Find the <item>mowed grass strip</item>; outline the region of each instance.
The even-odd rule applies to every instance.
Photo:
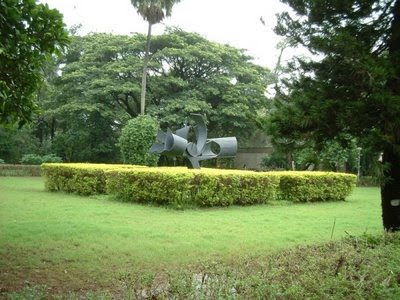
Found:
[[[107,196],[83,197],[69,194],[45,192],[42,178],[19,178],[5,177],[0,179],[0,283],[8,289],[16,288],[27,281],[55,286],[60,285],[74,289],[93,286],[108,286],[119,274],[152,272],[158,270],[217,258],[227,262],[246,255],[258,255],[294,245],[317,243],[330,240],[334,222],[333,238],[338,239],[348,234],[377,233],[382,231],[379,195],[378,188],[358,188],[346,202],[294,204],[283,202],[276,202],[271,205],[188,210],[178,211],[159,207],[139,205],[114,201]]]

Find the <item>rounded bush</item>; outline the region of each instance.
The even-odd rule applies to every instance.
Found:
[[[38,165],[42,164],[43,161],[41,156],[34,154],[27,154],[23,155],[21,160],[21,164],[34,165]]]
[[[63,162],[62,158],[58,156],[57,156],[54,154],[49,154],[42,157],[42,162],[45,163],[59,163]]]
[[[129,121],[126,126],[122,130],[121,135],[119,140],[119,144],[121,149],[122,158],[125,163],[139,165],[156,166],[159,156],[148,152],[152,144],[154,143],[159,125],[157,121],[149,116],[144,116],[139,116]]]

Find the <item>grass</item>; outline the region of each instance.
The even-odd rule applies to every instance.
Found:
[[[17,290],[28,283],[45,284],[56,291],[113,288],[115,280],[130,274],[143,274],[181,268],[188,265],[216,260],[230,265],[247,256],[261,256],[287,247],[330,241],[332,233],[334,240],[350,235],[375,234],[382,232],[379,193],[378,188],[357,188],[351,197],[344,202],[305,204],[292,204],[285,202],[277,202],[272,205],[178,211],[158,207],[121,203],[106,196],[84,197],[67,194],[45,192],[42,178],[1,177],[0,182],[0,290],[7,291]]]

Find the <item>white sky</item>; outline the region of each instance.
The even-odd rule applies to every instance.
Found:
[[[186,31],[196,32],[210,40],[221,43],[226,43],[239,48],[248,49],[247,53],[255,58],[256,63],[274,69],[277,60],[278,52],[276,45],[280,39],[273,31],[276,20],[276,13],[289,9],[278,0],[183,0],[173,7],[172,16],[164,20],[162,24],[153,25],[153,34],[161,34],[166,26],[178,26]],[[58,9],[64,16],[64,21],[68,27],[78,24],[82,24],[81,33],[96,32],[109,32],[119,34],[128,34],[134,32],[147,33],[147,23],[139,16],[129,0],[41,0],[40,2],[47,3],[52,8]],[[294,54],[294,50],[285,50],[284,59]],[[267,25],[265,27],[260,21],[261,16]]]

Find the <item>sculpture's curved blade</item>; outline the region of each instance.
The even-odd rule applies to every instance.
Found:
[[[149,153],[153,153],[160,154],[164,151],[164,144],[162,143],[156,143],[152,145],[149,151]]]
[[[187,140],[188,138],[189,131],[191,127],[192,126],[186,126],[176,131],[175,134]]]
[[[194,120],[196,124],[195,128],[196,140],[197,155],[201,155],[199,154],[202,153],[204,147],[207,139],[207,130],[205,122],[203,116],[199,114],[191,114],[190,116],[192,120]]]
[[[189,143],[187,146],[186,151],[189,155],[187,156],[195,157],[199,156],[199,153],[198,153],[196,144],[192,143]]]
[[[157,135],[156,139],[158,139],[156,140],[162,143],[164,143],[166,138],[166,133],[164,132],[160,129],[159,128]]]
[[[157,136],[157,142],[153,144],[149,151],[151,153],[165,154],[174,156],[181,155],[187,158],[190,164],[189,168],[200,169],[200,161],[217,157],[234,157],[237,151],[237,141],[235,137],[231,137],[207,139],[207,130],[204,118],[199,114],[191,114],[190,117],[195,123],[194,127],[196,138],[196,142],[189,143],[187,139],[189,134],[189,131],[192,126],[185,126],[173,133],[169,128],[166,133],[161,130],[158,131]],[[215,143],[218,147],[218,150],[212,148]]]

